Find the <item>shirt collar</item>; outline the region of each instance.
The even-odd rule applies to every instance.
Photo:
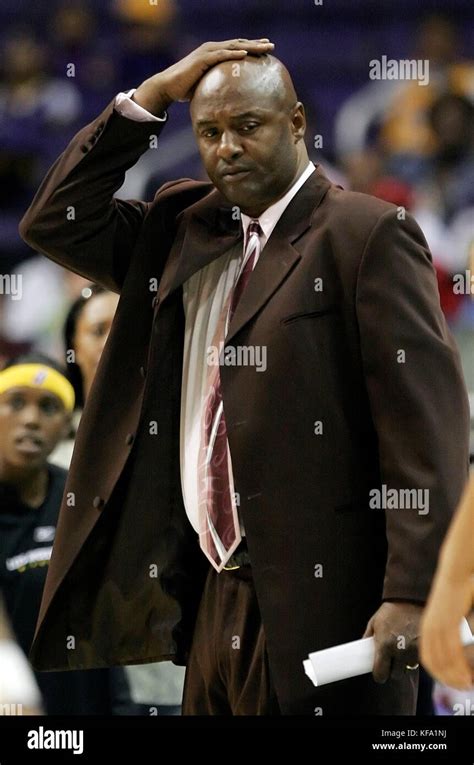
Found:
[[[269,207],[260,215],[258,219],[264,235],[262,245],[266,243],[284,211],[290,202],[316,168],[313,162],[309,161],[308,165],[303,172],[283,197]],[[246,235],[248,226],[252,218],[241,212],[241,217],[244,235],[244,240]]]

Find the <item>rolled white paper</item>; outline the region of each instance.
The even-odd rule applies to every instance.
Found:
[[[372,672],[373,667],[375,650],[373,637],[368,637],[311,653],[308,659],[303,661],[304,670],[315,686],[319,687],[326,684]],[[468,645],[474,643],[474,637],[466,619],[463,620],[460,626],[461,640],[463,645]]]

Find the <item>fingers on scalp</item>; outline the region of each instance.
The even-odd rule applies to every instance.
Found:
[[[209,44],[221,49],[230,49],[239,45],[243,43],[248,43],[251,41],[245,38],[234,39],[231,39],[219,42],[214,42]]]
[[[233,51],[222,49],[216,49],[218,50],[208,51],[204,59],[207,65],[210,66],[232,57],[241,52],[238,51]]]
[[[211,53],[210,55],[214,60],[218,60],[222,59],[225,60],[231,57],[243,57],[247,55],[247,51],[241,49],[239,50],[221,49]]]
[[[245,51],[241,46],[248,43],[248,41],[233,41],[228,44],[227,49],[235,51],[236,50],[240,52]]]
[[[200,47],[207,51],[216,58],[223,56],[228,58],[229,54],[243,56],[247,55],[248,49],[252,47],[274,45],[270,43],[268,38],[262,38],[258,40],[250,40],[245,37],[221,42],[211,42],[205,43]]]

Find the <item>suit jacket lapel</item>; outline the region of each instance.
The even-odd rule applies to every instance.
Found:
[[[272,233],[247,284],[229,327],[226,342],[231,339],[263,306],[286,278],[301,256],[294,244],[311,225],[312,215],[331,185],[318,166],[289,204]],[[172,247],[158,293],[160,303],[196,272],[224,253],[242,239],[243,246],[241,219],[235,214],[235,210],[215,188],[209,195],[184,211],[174,243]]]
[[[157,295],[160,303],[170,294],[179,287],[196,272],[210,263],[232,247],[242,236],[240,217],[215,188],[209,195],[188,208],[182,213],[176,236],[170,252]]]

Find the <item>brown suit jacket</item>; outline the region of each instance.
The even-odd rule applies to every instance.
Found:
[[[394,205],[332,185],[318,167],[296,195],[277,224],[252,275],[229,328],[226,346],[259,345],[267,347],[267,370],[263,373],[250,366],[222,366],[221,376],[230,448],[276,691],[284,713],[315,713],[413,712],[414,682],[411,676],[377,687],[370,675],[316,690],[301,669],[308,652],[359,637],[383,598],[423,601],[427,596],[441,541],[468,474],[468,405],[459,358],[440,309],[435,274],[424,236],[410,215],[403,220]],[[26,242],[63,266],[121,294],[116,315],[79,428],[31,657],[36,669],[86,668],[169,659],[185,664],[207,567],[183,508],[179,465],[179,425],[184,319],[181,284],[195,272],[220,255],[241,237],[241,226],[224,197],[210,184],[185,179],[163,185],[151,203],[113,199],[126,171],[149,146],[149,136],[163,129],[161,124],[132,122],[114,111],[112,102],[94,122],[79,132],[49,172],[19,227]],[[369,491],[384,486],[397,489],[428,489],[429,513],[410,509],[370,510]]]

